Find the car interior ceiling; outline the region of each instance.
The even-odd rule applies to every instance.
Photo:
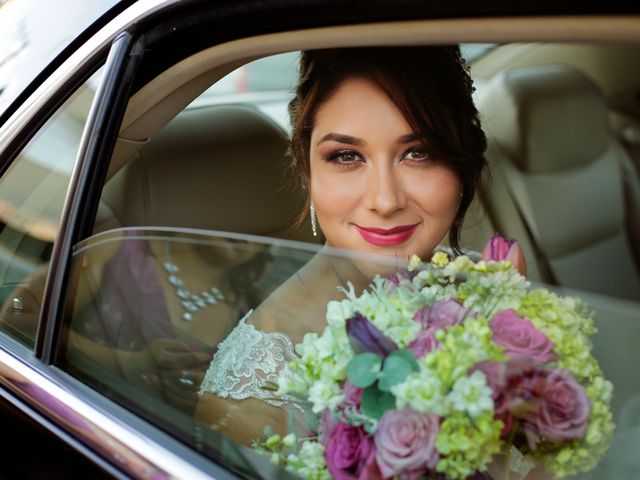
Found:
[[[471,68],[480,86],[477,102],[489,141],[487,156],[493,174],[486,179],[464,227],[462,244],[478,250],[495,230],[520,241],[529,260],[530,279],[630,299],[640,298],[640,189],[638,148],[623,139],[640,137],[640,107],[622,109],[621,99],[637,98],[640,79],[637,63],[629,60],[638,47],[624,46],[624,55],[610,55],[619,45],[573,45],[578,53],[572,57],[570,44],[516,44],[494,49]],[[244,61],[218,63],[223,56],[213,48],[184,60],[132,96],[123,124],[95,223],[95,232],[118,226],[180,226],[256,234],[318,243],[307,224],[292,232],[289,227],[302,201],[302,193],[292,188],[288,177],[285,133],[258,110],[246,105],[216,105],[184,110],[198,94]],[[603,57],[616,59],[617,77],[613,79],[594,78],[590,71],[599,67]],[[619,70],[627,63],[634,80],[622,79]],[[529,47],[530,65],[523,53]],[[588,183],[599,189],[580,187]],[[551,55],[545,63],[545,49]]]

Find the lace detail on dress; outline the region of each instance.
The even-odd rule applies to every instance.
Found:
[[[295,358],[293,343],[287,336],[281,333],[266,333],[258,331],[253,325],[245,323],[250,311],[239,323],[220,345],[211,363],[199,390],[200,397],[208,392],[214,393],[220,397],[240,400],[248,398],[258,398],[273,406],[283,407],[287,400],[284,396],[281,400],[276,398],[276,392],[272,390],[266,390],[264,386],[277,384],[280,377],[285,374],[285,369],[289,362]]]

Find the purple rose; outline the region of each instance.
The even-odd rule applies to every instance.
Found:
[[[423,357],[440,346],[440,344],[435,337],[437,330],[436,328],[428,328],[428,329],[421,331],[415,339],[407,347],[415,356],[418,359]]]
[[[529,416],[529,423],[535,426],[537,433],[545,439],[552,442],[559,442],[583,437],[586,431],[590,409],[590,402],[583,387],[576,380],[572,373],[565,369],[557,369],[550,372],[546,377],[544,382],[538,382],[533,389],[533,393],[540,400],[533,419]]]
[[[484,372],[492,389],[496,417],[504,422],[503,436],[507,435],[516,418],[521,422],[530,449],[535,451],[540,436],[551,442],[563,441],[581,437],[585,434],[590,408],[590,403],[583,388],[575,379],[571,372],[565,369],[548,370],[528,357],[515,357],[502,364],[495,362],[481,362],[473,368]]]
[[[508,240],[497,234],[491,238],[483,250],[481,257],[482,260],[491,261],[496,261],[509,260],[512,264],[522,275],[526,275],[526,261],[522,250],[514,239]]]
[[[452,299],[446,300],[437,300],[432,307],[428,306],[416,313],[412,319],[422,324],[425,329],[432,327],[441,329],[445,329],[453,325],[461,323],[467,314],[467,310],[459,303]]]
[[[377,463],[384,478],[388,478],[400,475],[402,479],[413,480],[418,478],[434,467],[438,459],[438,455],[435,446],[435,440],[439,430],[439,418],[433,414],[422,414],[409,409],[401,410],[389,410],[385,412],[380,421],[374,437]]]
[[[359,408],[360,406],[363,389],[355,386],[347,379],[343,385],[342,392],[345,398],[341,406],[353,406]]]
[[[494,403],[495,418],[501,420],[504,424],[501,434],[503,438],[508,436],[513,424],[514,418],[522,418],[529,409],[537,409],[537,403],[531,390],[538,380],[546,376],[546,371],[528,357],[514,357],[505,362],[484,361],[477,364],[470,371],[478,370],[484,373],[488,384],[492,391],[492,399]]]
[[[361,412],[361,400],[363,389],[355,386],[348,380],[346,380],[342,388],[342,394],[344,395],[344,399],[338,407],[335,416],[342,421],[346,421],[347,415],[348,413]]]
[[[334,437],[335,432],[337,428],[341,423],[334,415],[329,409],[325,409],[320,420],[319,442],[326,447],[331,439]]]
[[[331,436],[326,443],[325,458],[328,468],[334,480],[369,480],[380,479],[380,473],[376,461],[376,455],[373,438],[367,435],[363,428],[340,423],[333,429]]]
[[[356,354],[367,352],[374,353],[384,359],[387,355],[398,348],[394,341],[384,335],[376,326],[360,313],[356,312],[353,317],[346,320],[346,329],[352,348]]]
[[[543,363],[555,360],[557,357],[553,351],[554,346],[553,342],[534,326],[529,320],[519,317],[514,310],[508,309],[496,313],[490,322],[490,327],[493,331],[493,339],[495,343],[505,348],[505,354],[512,356],[526,356],[538,362]]]

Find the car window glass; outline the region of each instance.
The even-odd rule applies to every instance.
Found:
[[[349,282],[359,286],[366,278],[361,271],[395,271],[398,262],[364,256],[350,257],[343,252],[264,238],[202,230],[144,228],[121,228],[95,235],[74,247],[71,288],[63,336],[67,341],[59,352],[57,362],[69,372],[188,443],[201,452],[220,461],[231,469],[255,478],[283,478],[285,471],[269,466],[269,458],[257,456],[249,447],[252,439],[259,439],[267,424],[279,429],[283,419],[269,420],[274,411],[256,404],[251,413],[233,402],[224,406],[231,409],[220,416],[217,407],[202,400],[207,391],[201,391],[203,379],[215,383],[225,379],[213,375],[209,368],[213,355],[224,346],[223,341],[239,324],[250,325],[275,332],[286,331],[287,339],[280,352],[265,348],[264,357],[252,359],[254,366],[265,369],[266,380],[273,379],[274,369],[293,354],[293,343],[301,342],[306,328],[321,326],[327,301],[344,296],[339,288],[349,289]],[[244,352],[254,356],[261,342],[252,326],[228,348],[238,351],[238,375],[245,376],[241,390],[252,395],[257,392],[267,399],[273,394],[263,383],[264,378],[254,378],[242,365]],[[294,290],[308,301],[303,302],[287,293],[283,302],[274,301],[283,285],[287,292]],[[333,274],[321,282],[315,281],[315,273],[328,267]],[[303,319],[306,327],[292,331],[289,326]],[[293,421],[303,422],[296,409],[289,413]],[[231,390],[235,380],[229,376]]]
[[[363,261],[355,255],[326,250],[322,235],[314,236],[309,218],[295,221],[306,198],[291,176],[287,116],[297,54],[289,53],[250,63],[214,84],[133,152],[114,159],[115,172],[104,185],[94,235],[74,247],[73,282],[65,311],[67,342],[61,345],[58,361],[62,366],[204,453],[245,473],[245,461],[228,454],[227,445],[248,445],[264,426],[279,421],[294,427],[303,420],[293,411],[274,416],[259,400],[249,399],[232,406],[209,396],[203,407],[197,393],[216,380],[227,394],[236,388],[233,375],[205,379],[213,358],[234,329],[253,319],[266,331],[277,334],[286,318],[288,335],[296,344],[311,327],[295,328],[295,316],[317,318],[321,329],[326,323],[328,300],[343,298],[349,282],[363,287],[361,272],[389,274],[389,264],[380,259]],[[529,281],[560,294],[580,297],[590,306],[598,333],[593,336],[593,353],[614,387],[613,414],[619,425],[609,454],[592,474],[578,478],[600,478],[611,468],[633,468],[634,460],[624,447],[628,441],[637,442],[640,383],[627,356],[639,335],[640,219],[640,158],[631,133],[640,126],[640,111],[635,100],[640,86],[637,44],[527,44],[463,46],[476,85],[475,98],[488,143],[486,155],[492,173],[480,183],[476,200],[479,216],[470,216],[462,234],[462,245],[476,259],[494,231],[516,239],[526,254]],[[249,383],[260,362],[270,362],[261,356],[245,374]],[[309,274],[318,261],[328,267],[323,274]],[[274,85],[271,68],[281,68],[282,78]],[[324,274],[334,282],[323,286]],[[241,458],[249,451],[237,446]],[[249,328],[243,341],[252,342]],[[265,75],[263,83],[252,75]]]
[[[75,162],[82,133],[102,70],[101,68],[63,104],[58,110],[43,126],[18,155],[0,179],[0,276],[1,328],[26,345],[33,346],[49,262],[70,178]]]

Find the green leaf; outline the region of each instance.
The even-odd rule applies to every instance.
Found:
[[[368,352],[357,355],[351,360],[347,366],[347,376],[350,382],[357,387],[364,388],[371,386],[377,379],[381,368],[382,362],[381,358],[373,353]]]
[[[361,407],[362,413],[368,417],[378,420],[381,418],[385,411],[395,408],[395,399],[393,395],[387,392],[382,392],[376,386],[371,386],[363,391],[361,399]]]
[[[407,375],[413,371],[410,363],[400,356],[396,355],[395,356],[389,355],[385,361],[382,371],[379,376],[378,387],[381,390],[386,392],[390,391],[391,387],[404,381]]]
[[[399,349],[392,352],[389,356],[398,356],[402,358],[406,361],[411,365],[412,371],[419,372],[419,366],[417,362],[416,358],[413,352],[408,349]]]

